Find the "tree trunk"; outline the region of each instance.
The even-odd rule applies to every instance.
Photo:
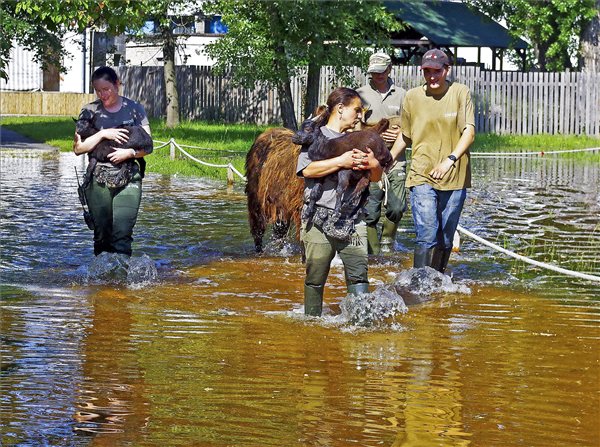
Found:
[[[178,126],[180,121],[179,112],[179,97],[177,87],[175,60],[175,49],[176,47],[175,38],[170,30],[166,30],[163,34],[164,38],[163,43],[163,54],[164,72],[166,99],[166,128],[173,128]]]
[[[290,84],[289,80],[285,81],[286,82],[281,82],[277,85],[277,89],[283,124],[284,127],[295,131],[298,127],[296,117],[294,112],[294,108]]]
[[[305,118],[313,114],[318,105],[319,100],[320,74],[320,65],[313,62],[311,62],[308,67],[307,80],[307,84],[305,101],[304,108],[304,116]]]
[[[581,41],[581,70],[592,73],[598,73],[600,70],[600,0],[596,0],[596,7],[598,12],[594,18],[589,22],[582,32]]]

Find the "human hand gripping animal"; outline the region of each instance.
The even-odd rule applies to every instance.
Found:
[[[141,149],[147,152],[151,152],[153,147],[153,141],[149,134],[140,126],[125,126],[118,128],[110,128],[102,130],[103,139],[88,153],[89,161],[84,182],[84,187],[86,187],[98,161],[103,162],[110,162],[116,165],[120,165],[120,169],[116,178],[117,184],[126,183],[131,174],[131,165],[123,162],[132,158],[132,150]],[[82,141],[100,132],[94,125],[95,117],[93,111],[87,110],[83,110],[76,122],[76,127],[75,142],[77,143],[78,137]],[[145,167],[145,162],[142,157],[139,161],[142,178]]]
[[[356,132],[347,133],[340,137],[329,140],[323,135],[315,121],[308,119],[303,122],[300,129],[292,138],[292,142],[296,144],[308,145],[308,157],[313,161],[328,159],[338,157],[343,168],[332,174],[337,176],[336,200],[335,211],[339,213],[339,220],[344,220],[355,214],[364,204],[366,200],[365,192],[371,180],[371,169],[379,164],[385,172],[391,167],[393,160],[384,140],[380,134],[386,130],[389,125],[389,120],[385,119],[372,128]],[[310,221],[314,215],[316,203],[322,195],[324,177],[316,178],[316,185],[311,191],[309,200],[302,216],[303,220]]]

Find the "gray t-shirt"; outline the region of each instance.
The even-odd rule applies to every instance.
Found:
[[[321,197],[315,205],[334,210],[336,202],[336,194],[335,190],[337,186],[337,175],[329,175],[325,177],[317,179],[311,178],[304,178],[305,185],[304,194],[304,202],[307,203],[310,197],[310,192],[317,180],[323,179],[323,193]],[[302,172],[312,161],[308,156],[308,148],[304,146],[299,154],[296,171],[298,176],[303,177]],[[320,130],[327,139],[333,139],[341,136],[344,134],[332,130],[323,125]]]
[[[96,115],[94,125],[99,130],[110,128],[115,128],[121,126],[149,126],[149,121],[143,106],[137,102],[122,96],[122,107],[116,112],[110,112],[105,109],[102,103],[99,99],[84,106],[83,109],[89,110]],[[115,171],[119,169],[119,165],[115,165],[109,162],[98,162],[98,166]],[[152,153],[151,149],[146,153]]]
[[[99,99],[84,106],[84,108],[93,112],[96,116],[95,127],[99,130],[110,128],[115,128],[121,126],[149,126],[149,121],[142,105],[137,102],[122,96],[122,106],[120,110],[116,112],[110,112],[105,109],[102,103]]]
[[[400,87],[396,86],[392,80],[388,78],[388,91],[384,94],[381,93],[370,83],[361,87],[357,91],[360,96],[364,107],[369,108],[364,117],[367,124],[375,124],[384,118],[396,116],[400,116],[402,103],[407,91]]]

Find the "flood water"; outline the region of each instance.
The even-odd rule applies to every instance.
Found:
[[[1,207],[0,247],[1,257],[0,341],[1,345],[0,446],[13,446],[599,446],[600,438],[600,284],[529,266],[465,238],[449,264],[457,292],[436,294],[398,314],[370,324],[354,325],[340,317],[345,290],[341,266],[334,264],[326,292],[326,316],[307,320],[302,314],[303,269],[297,246],[276,247],[263,256],[255,256],[246,221],[245,198],[241,184],[229,190],[220,181],[147,175],[141,212],[135,229],[134,256],[148,255],[156,266],[159,278],[149,283],[97,281],[89,276],[92,248],[91,232],[85,227],[77,197],[74,165],[83,170],[82,161],[69,154],[2,153],[0,167]],[[549,158],[474,160],[474,187],[467,200],[460,225],[500,246],[568,269],[600,275],[600,165]],[[412,226],[409,214],[403,220],[395,254],[370,260],[371,289],[383,287],[411,266]]]

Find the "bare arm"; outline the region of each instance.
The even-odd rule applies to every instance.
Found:
[[[116,148],[113,152],[108,155],[109,160],[113,163],[117,164],[132,158],[141,158],[149,154],[145,150],[141,149],[133,149],[129,148],[123,149]],[[151,135],[150,127],[147,124],[141,127],[150,135]]]
[[[124,129],[111,128],[107,129],[104,129],[89,137],[84,141],[82,141],[80,136],[75,132],[74,139],[73,150],[75,154],[80,155],[91,151],[99,143],[104,139],[112,140],[122,144],[126,142],[128,138],[128,131]]]
[[[389,145],[394,143],[398,138],[400,136],[401,130],[400,132],[400,127],[396,125],[392,125],[389,129],[382,133],[381,136],[385,142]]]
[[[371,170],[371,181],[377,181],[381,178],[383,171],[379,162],[375,157],[371,149],[367,148],[367,153],[357,149],[346,152],[340,156],[328,159],[315,161],[311,162],[302,172],[303,177],[308,178],[320,178],[336,172],[342,169],[365,170]]]
[[[408,146],[412,144],[412,140],[402,134],[399,138],[396,139],[394,144],[390,150],[390,152],[394,160],[397,160],[400,155],[405,151]]]
[[[302,174],[304,178],[316,178],[323,177],[342,169],[351,169],[355,167],[355,161],[358,160],[358,155],[354,155],[354,151],[349,151],[337,157],[321,160],[313,161],[303,169]]]
[[[475,128],[471,125],[467,125],[460,138],[455,148],[451,154],[455,156],[457,160],[465,153],[474,141],[475,135]],[[444,176],[451,168],[455,163],[447,157],[435,167],[429,174],[433,179],[442,179]]]

